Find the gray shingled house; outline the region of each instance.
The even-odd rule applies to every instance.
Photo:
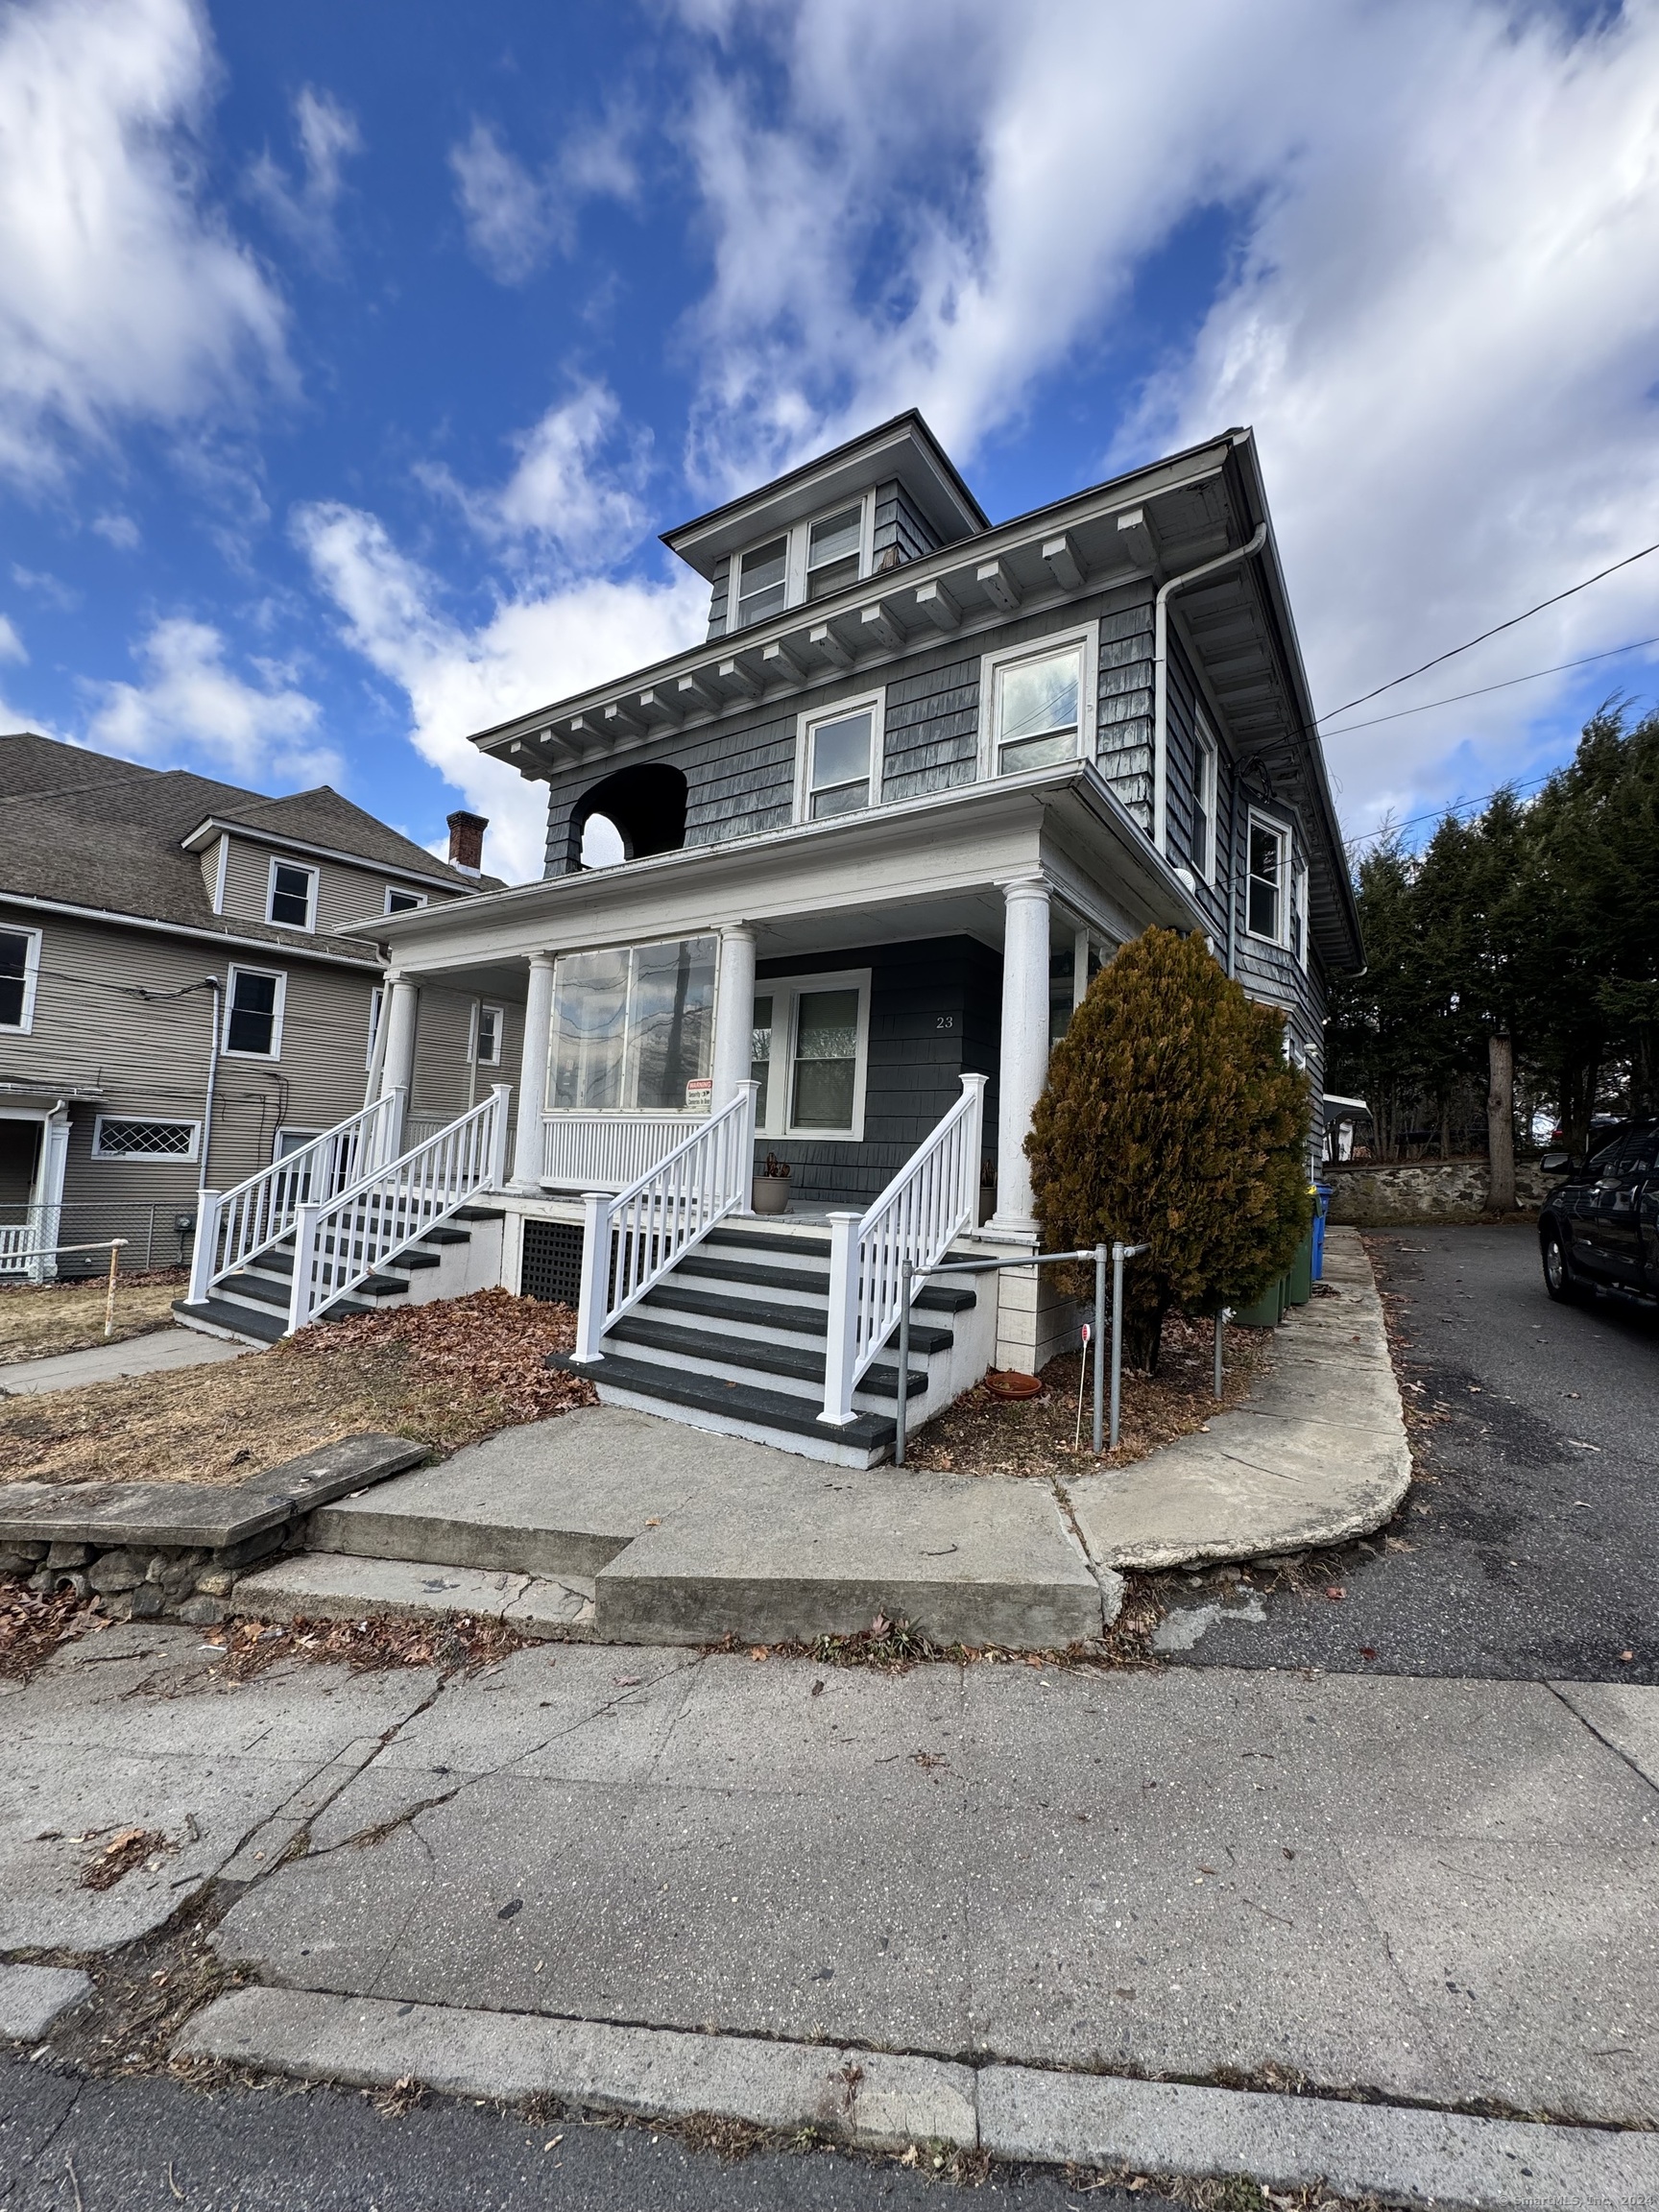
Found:
[[[421,1088],[420,1003],[434,990],[502,1003],[523,1037],[512,1130],[504,1099],[328,1205],[220,1223],[205,1243],[194,1310],[220,1321],[267,1266],[291,1289],[290,1327],[395,1284],[398,1255],[484,1194],[502,1214],[500,1280],[579,1305],[576,1362],[610,1399],[855,1465],[883,1455],[901,1388],[922,1416],[997,1362],[1036,1369],[1068,1339],[1075,1319],[1028,1271],[921,1289],[905,1376],[893,1356],[903,1261],[921,1280],[952,1246],[1015,1254],[1036,1237],[1024,1140],[1055,1041],[1102,960],[1148,925],[1204,931],[1227,971],[1284,1016],[1286,1049],[1319,1099],[1327,977],[1360,959],[1357,917],[1252,435],[1242,429],[994,525],[918,415],[907,414],[664,537],[709,585],[708,637],[695,648],[476,734],[474,744],[547,788],[548,837],[541,881],[351,929],[389,942],[394,967],[381,1088]]]
[[[0,1274],[53,1272],[52,1248],[127,1235],[129,1265],[178,1262],[188,1250],[199,1183],[233,1184],[300,1148],[363,1107],[384,989],[374,929],[347,935],[348,926],[478,897],[481,825],[475,815],[453,818],[463,866],[444,863],[325,787],[277,800],[180,771],[160,772],[33,734],[0,735]],[[518,1009],[438,987],[422,1004],[421,1073],[406,1103],[412,1127],[445,1123],[493,1082],[517,1043]],[[103,1266],[106,1256],[62,1254],[65,1272]]]

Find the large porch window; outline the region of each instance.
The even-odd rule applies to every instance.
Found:
[[[762,980],[755,997],[751,1072],[757,1083],[757,1130],[763,1135],[862,1139],[868,1047],[870,971]]]
[[[697,1111],[708,1105],[718,939],[710,936],[563,955],[557,962],[548,1102],[553,1112]]]

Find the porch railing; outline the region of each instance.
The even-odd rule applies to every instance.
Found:
[[[369,1279],[391,1259],[485,1190],[500,1187],[505,1180],[509,1086],[497,1085],[484,1101],[433,1136],[364,1176],[327,1201],[307,1200],[299,1205],[295,1226],[292,1287],[287,1333],[291,1335],[314,1321],[326,1308]]]
[[[704,1120],[680,1113],[558,1113],[543,1118],[541,1180],[546,1183],[579,1190],[624,1188],[656,1168],[690,1134],[704,1127]]]
[[[189,1297],[197,1305],[210,1297],[213,1286],[284,1239],[294,1230],[302,1203],[328,1201],[399,1150],[405,1093],[397,1089],[227,1191],[199,1190]]]
[[[981,1173],[984,1074],[963,1074],[961,1096],[862,1217],[846,1212],[830,1215],[831,1234],[825,1402],[820,1420],[838,1427],[854,1419],[854,1392],[900,1318],[906,1261],[912,1277],[922,1278],[976,1215]]]
[[[602,1359],[601,1338],[613,1322],[639,1301],[682,1257],[726,1216],[748,1206],[753,1176],[757,1082],[741,1082],[732,1102],[701,1122],[667,1154],[615,1195],[595,1190],[585,1193],[586,1215],[576,1354],[583,1360]]]

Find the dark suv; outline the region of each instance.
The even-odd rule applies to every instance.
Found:
[[[1659,1120],[1628,1123],[1581,1165],[1565,1152],[1546,1153],[1541,1165],[1545,1174],[1564,1178],[1544,1203],[1539,1228],[1545,1283],[1551,1297],[1566,1302],[1595,1285],[1649,1299],[1659,1299]]]

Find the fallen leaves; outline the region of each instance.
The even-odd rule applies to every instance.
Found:
[[[31,1591],[21,1581],[0,1581],[0,1678],[25,1681],[63,1645],[108,1628],[110,1624],[94,1601],[82,1601],[67,1585],[49,1598]]]
[[[100,1852],[93,1853],[82,1866],[78,1879],[81,1887],[96,1890],[108,1889],[135,1868],[179,1847],[161,1831],[133,1826],[117,1831]]]

